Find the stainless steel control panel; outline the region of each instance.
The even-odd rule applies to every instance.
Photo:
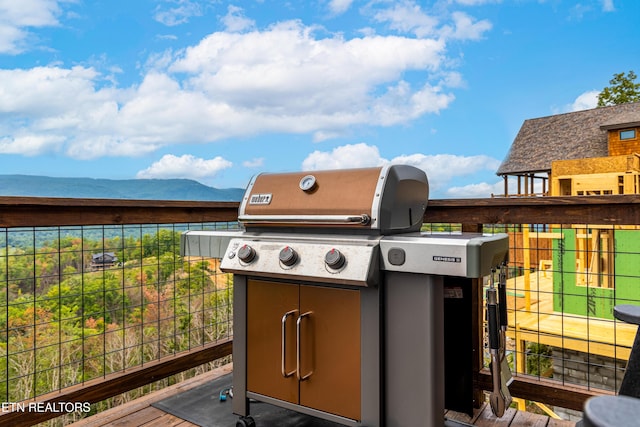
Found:
[[[281,238],[244,236],[246,237],[231,239],[220,265],[221,271],[250,275],[254,274],[263,277],[268,277],[357,286],[377,286],[379,266],[378,259],[379,249],[377,240],[366,239],[358,240],[333,240],[329,242],[317,239],[291,238],[285,240]]]
[[[221,271],[241,274],[358,286],[374,286],[378,283],[380,270],[425,274],[478,278],[489,274],[491,269],[508,260],[508,236],[504,234],[487,235],[466,233],[455,235],[442,235],[416,232],[387,236],[363,236],[254,233],[238,231],[197,231],[184,233],[182,237],[182,255],[221,258]]]

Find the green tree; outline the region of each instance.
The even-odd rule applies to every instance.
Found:
[[[602,90],[598,96],[598,107],[608,106],[640,101],[640,83],[635,82],[637,76],[633,71],[629,71],[627,75],[624,72],[615,74],[613,78],[609,81],[610,85]]]
[[[83,275],[74,275],[61,282],[58,286],[52,286],[43,300],[44,305],[57,317],[59,312],[67,317],[55,320],[73,319],[81,324],[89,318],[98,319],[102,318],[104,323],[121,322],[123,318],[122,309],[128,302],[127,298],[123,291],[123,287],[120,277],[110,271],[87,273]]]

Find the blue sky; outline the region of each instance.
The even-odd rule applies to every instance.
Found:
[[[441,0],[429,1],[343,0],[281,1],[163,0],[0,0],[0,173],[121,179],[140,178],[190,178],[218,188],[243,187],[255,173],[371,166],[404,162],[427,170],[431,186],[430,198],[486,197],[503,189],[495,172],[525,119],[595,107],[597,94],[617,72],[640,71],[640,2],[633,0]]]

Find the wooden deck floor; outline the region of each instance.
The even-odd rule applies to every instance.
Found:
[[[485,403],[480,409],[476,410],[473,417],[470,417],[466,414],[456,413],[452,411],[447,411],[445,415],[448,419],[464,422],[475,426],[490,427],[574,427],[576,422],[554,419],[543,415],[520,411],[511,408],[506,411],[503,417],[497,418],[493,415],[488,404]]]
[[[175,427],[198,427],[191,423],[176,417],[150,405],[156,402],[199,386],[232,371],[232,363],[210,372],[169,387],[123,405],[100,413],[75,423],[69,427],[100,427],[113,426],[136,427],[140,426]],[[502,418],[495,418],[487,404],[476,410],[473,417],[451,411],[446,411],[446,417],[450,419],[484,427],[508,427],[512,426],[537,427],[572,427],[576,424],[570,421],[556,420],[543,415],[535,414],[509,409]]]

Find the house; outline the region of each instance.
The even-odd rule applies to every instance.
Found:
[[[618,194],[640,194],[640,102],[637,102],[525,120],[497,174],[504,178],[504,197],[613,195]],[[635,300],[640,290],[640,264],[636,261],[640,250],[640,227],[571,224],[553,226],[548,238],[552,238],[553,270],[554,311],[613,319],[613,305]],[[517,182],[515,193],[509,194],[510,183]]]
[[[90,266],[92,271],[102,270],[110,268],[114,266],[118,261],[117,256],[112,252],[105,252],[93,254]]]
[[[640,102],[637,102],[525,120],[506,157],[496,173],[504,179],[504,196],[514,196],[617,194],[640,194],[640,126]],[[509,195],[509,181],[517,180],[517,192]]]

